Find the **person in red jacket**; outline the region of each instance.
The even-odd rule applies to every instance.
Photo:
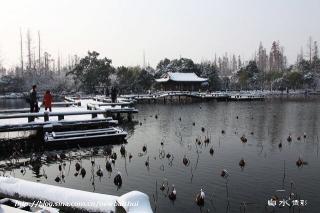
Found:
[[[45,94],[44,93],[43,104],[45,106],[45,110],[49,109],[50,113],[52,110],[52,102],[53,98],[51,94],[50,90],[47,90]]]

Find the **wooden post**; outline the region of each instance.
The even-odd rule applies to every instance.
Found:
[[[28,116],[28,122],[32,122],[36,119],[35,118],[34,116]]]
[[[128,113],[128,121],[132,121],[132,113]]]
[[[61,121],[59,120],[64,120],[64,115],[58,115],[58,120]]]
[[[112,113],[110,111],[106,110],[105,116],[108,117],[112,117]]]
[[[44,112],[44,121],[46,121],[44,122],[49,121],[49,113],[48,112]]]

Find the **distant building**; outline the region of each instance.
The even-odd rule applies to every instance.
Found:
[[[208,79],[206,78],[202,78],[198,77],[195,73],[182,73],[174,72],[176,73],[170,72],[166,72],[168,73],[163,74],[160,79],[154,79],[157,83],[157,85],[160,90],[171,91],[196,91],[200,89],[202,85],[207,84]]]

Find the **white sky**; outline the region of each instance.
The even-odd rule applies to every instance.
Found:
[[[42,39],[42,51],[46,50],[56,57],[59,53],[66,59],[69,54],[85,55],[88,50],[97,50],[101,55],[112,59],[114,65],[142,65],[144,50],[146,55],[146,59],[153,67],[164,57],[172,58],[189,57],[197,62],[207,59],[212,59],[215,53],[220,56],[226,52],[238,54],[251,59],[261,40],[269,52],[272,40],[279,40],[284,47],[290,63],[294,61],[302,45],[305,50],[308,37],[312,36],[315,40],[320,41],[320,0],[314,0],[2,0],[1,0],[0,1],[0,58],[7,67],[19,63],[19,31],[21,27],[25,40],[27,29],[31,31],[34,41],[33,45],[36,46],[38,29],[40,30]],[[26,39],[24,43],[26,48]]]

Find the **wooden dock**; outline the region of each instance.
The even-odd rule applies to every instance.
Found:
[[[21,118],[25,118],[30,122],[34,122],[36,117],[37,118],[43,117],[44,121],[49,121],[51,116],[52,117],[58,117],[58,120],[64,120],[65,116],[76,115],[86,115],[91,114],[92,119],[93,118],[97,118],[97,114],[102,114],[106,116],[104,117],[109,117],[108,115],[115,113],[128,113],[126,114],[138,113],[138,110],[133,108],[110,108],[103,110],[87,110],[77,111],[57,112],[52,112],[44,111],[46,112],[28,113],[21,113],[0,115],[0,119],[10,119]]]
[[[114,142],[124,142],[127,134],[125,131],[114,129],[123,114],[127,115],[130,122],[133,118],[133,114],[138,113],[138,110],[133,107],[131,102],[113,103],[91,101],[95,104],[87,104],[87,106],[81,106],[81,103],[90,103],[90,101],[84,100],[76,100],[66,97],[67,102],[59,102],[55,103],[54,112],[45,111],[30,113],[28,108],[18,109],[10,109],[0,110],[0,132],[34,131],[32,134],[32,140],[43,142],[45,141],[45,134],[50,134],[53,132],[63,135],[59,139],[53,136],[51,141],[46,143],[41,143],[39,147],[51,147],[54,143],[58,147],[64,145],[70,147],[71,143],[76,145],[81,142],[82,146],[92,145],[103,141],[104,144]],[[10,140],[10,137],[3,136],[2,140]],[[68,135],[72,134],[73,137],[65,138],[63,137]],[[88,142],[89,139],[94,142]],[[15,133],[13,135],[20,135]],[[32,142],[33,144],[39,142]],[[114,119],[116,116],[117,120]]]

